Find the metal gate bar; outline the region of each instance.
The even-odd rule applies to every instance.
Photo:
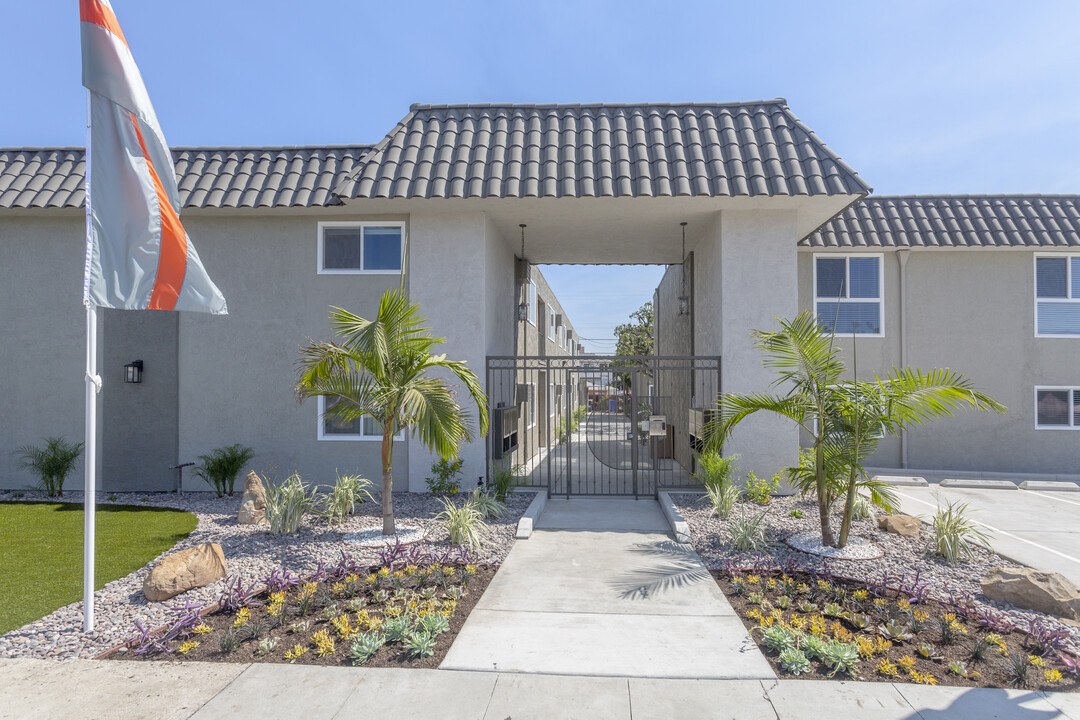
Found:
[[[545,488],[549,495],[655,497],[660,490],[699,487],[694,477],[702,433],[720,390],[720,358],[700,356],[621,357],[607,356],[494,356],[487,359],[486,384],[492,428],[487,440],[488,478],[499,468],[513,468],[526,486]]]

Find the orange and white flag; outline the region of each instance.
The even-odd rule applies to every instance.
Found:
[[[108,0],[80,0],[83,84],[90,92],[91,128],[86,167],[90,179],[86,201],[92,217],[88,234],[83,300],[97,306],[124,309],[184,310],[226,314],[225,298],[207,274],[181,222],[179,195],[171,156],[140,73]]]

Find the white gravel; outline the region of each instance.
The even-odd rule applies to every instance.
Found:
[[[199,519],[194,532],[163,555],[208,541],[221,544],[230,578],[242,577],[245,585],[258,585],[269,572],[283,566],[300,575],[314,571],[321,559],[331,566],[340,559],[342,550],[358,561],[375,561],[381,549],[360,547],[343,541],[343,534],[381,527],[382,519],[378,499],[357,506],[356,514],[332,528],[319,516],[306,515],[298,534],[287,536],[271,536],[265,525],[240,525],[235,521],[242,493],[238,491],[233,498],[217,498],[211,493],[162,494],[116,493],[111,500],[100,494],[98,504],[125,504],[175,508],[193,512]],[[219,581],[160,603],[148,602],[141,593],[142,583],[156,559],[125,577],[111,582],[95,594],[96,630],[90,635],[82,633],[82,601],[73,603],[23,627],[0,636],[0,657],[91,658],[131,638],[134,619],[149,627],[158,627],[173,618],[169,608],[188,599],[210,605],[218,600],[226,581]],[[443,508],[438,496],[416,493],[394,493],[394,506],[397,523],[423,528],[429,535],[423,544],[437,550],[448,548],[446,531],[435,517]],[[488,522],[490,531],[481,549],[470,556],[478,564],[500,564],[511,549],[517,522],[533,498],[533,493],[516,493],[508,497],[507,510],[501,518]],[[0,500],[50,500],[38,492],[0,492]],[[63,501],[82,503],[82,492],[65,493]]]
[[[680,493],[670,496],[689,525],[692,544],[709,569],[722,569],[727,561],[748,567],[770,559],[773,563],[798,562],[803,568],[821,570],[824,564],[835,574],[857,580],[880,581],[884,573],[911,581],[918,572],[920,580],[928,583],[932,597],[943,600],[968,594],[976,603],[1004,611],[1018,628],[1026,628],[1031,619],[1036,618],[1044,625],[1065,628],[1073,634],[1069,644],[1075,650],[1080,650],[1080,633],[1057,618],[992,601],[981,594],[981,579],[993,566],[1018,567],[1016,563],[1005,559],[987,549],[976,547],[973,560],[952,566],[929,553],[927,540],[931,531],[926,525],[922,526],[920,539],[909,538],[879,530],[875,520],[854,520],[850,532],[879,544],[886,553],[878,560],[826,559],[790,548],[783,542],[792,534],[804,532],[821,532],[816,502],[796,496],[772,499],[766,507],[746,502],[737,503],[733,517],[756,516],[767,510],[764,521],[767,537],[776,544],[766,553],[743,553],[735,550],[725,527],[729,521],[720,521],[707,498],[701,494]],[[834,534],[839,532],[841,517],[838,513],[831,518]],[[792,510],[802,511],[803,518],[790,516]]]

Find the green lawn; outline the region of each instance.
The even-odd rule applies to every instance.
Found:
[[[59,608],[82,598],[83,514],[82,504],[13,502],[0,504],[0,635],[40,618]],[[99,505],[96,514],[96,563],[95,580],[97,589],[141,567],[191,533],[197,525],[197,516],[184,511],[136,506]]]

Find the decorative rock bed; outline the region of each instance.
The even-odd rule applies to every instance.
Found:
[[[190,511],[199,518],[196,530],[167,552],[173,552],[205,543],[219,543],[224,553],[230,580],[240,577],[245,585],[255,585],[271,571],[285,566],[298,575],[315,571],[320,561],[331,564],[340,560],[343,551],[359,562],[374,562],[383,546],[365,548],[343,541],[344,534],[382,527],[379,498],[357,506],[355,515],[332,527],[316,515],[307,515],[296,535],[275,536],[268,533],[265,525],[240,525],[237,519],[241,496],[219,498],[210,493],[162,494],[117,493],[99,496],[98,503],[167,507]],[[169,607],[187,600],[208,605],[217,601],[227,581],[221,580],[161,603],[148,602],[142,594],[143,583],[153,563],[107,585],[96,593],[96,630],[90,635],[82,633],[82,601],[72,603],[37,621],[0,636],[0,657],[91,658],[130,639],[136,618],[148,628],[163,625],[173,617]],[[436,549],[448,547],[447,533],[435,516],[443,509],[439,496],[415,493],[394,493],[394,506],[397,523],[421,528],[428,534],[424,543]],[[500,565],[513,544],[517,522],[533,498],[532,492],[509,495],[504,515],[488,522],[490,531],[481,549],[471,554],[471,561],[480,565]],[[0,501],[59,501],[36,492],[0,492]],[[83,494],[67,492],[60,502],[82,503]]]
[[[766,507],[741,501],[735,506],[735,516],[756,516],[767,510],[763,523],[768,539],[775,544],[766,552],[740,552],[735,549],[726,528],[727,522],[718,518],[707,498],[702,494],[672,493],[671,498],[690,527],[691,543],[709,570],[721,570],[730,563],[745,567],[790,565],[814,572],[825,567],[835,575],[867,582],[878,582],[884,574],[910,581],[918,574],[921,582],[927,583],[931,596],[944,601],[968,596],[978,605],[1001,610],[1015,626],[1026,627],[1033,618],[1049,627],[1067,629],[1071,635],[1067,646],[1074,651],[1080,650],[1080,633],[1059,618],[993,601],[982,594],[981,581],[992,567],[1020,567],[984,548],[976,547],[974,558],[964,564],[950,565],[941,558],[929,554],[927,542],[930,532],[924,528],[924,539],[906,537],[879,529],[875,520],[854,520],[850,534],[863,537],[881,547],[884,555],[874,560],[828,559],[805,553],[788,546],[785,541],[794,534],[821,532],[816,503],[796,496],[772,499]],[[840,528],[840,515],[833,515],[834,533]],[[791,511],[801,510],[803,517],[792,517]]]

